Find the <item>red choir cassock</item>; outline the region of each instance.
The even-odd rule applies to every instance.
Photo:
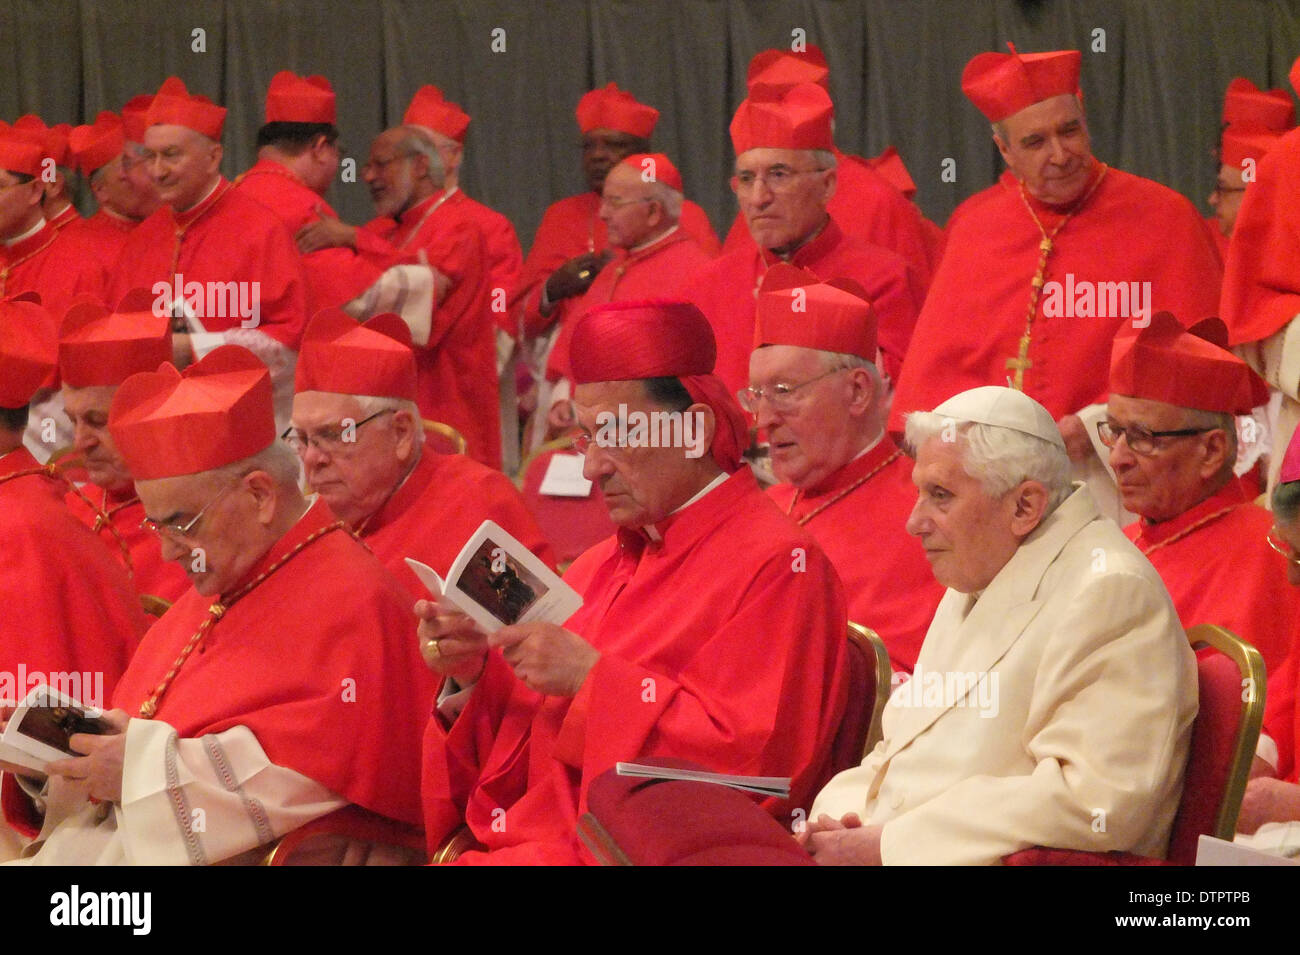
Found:
[[[598,217],[601,193],[587,192],[557,201],[546,210],[523,268],[517,298],[523,302],[525,318],[524,333],[530,337],[538,335],[552,323],[574,313],[567,301],[560,301],[549,317],[542,318],[537,310],[542,286],[552,273],[570,259],[588,252],[600,253],[608,249],[606,224]],[[720,246],[704,211],[690,200],[683,200],[680,226],[711,258],[719,253]]]
[[[1124,506],[1142,518],[1124,529],[1161,575],[1185,627],[1205,623],[1222,625],[1260,650],[1270,674],[1280,666],[1289,653],[1300,621],[1300,591],[1288,585],[1286,560],[1266,543],[1273,515],[1253,503],[1242,479],[1235,477],[1180,514],[1167,514],[1152,475],[1145,472],[1135,452],[1123,456],[1117,447],[1110,458]],[[1224,324],[1215,317],[1186,331],[1171,313],[1157,313],[1147,328],[1117,337],[1113,348],[1108,389],[1114,395],[1224,415],[1245,415],[1268,400],[1267,386],[1240,358],[1228,351]],[[1203,481],[1201,494],[1214,486]]]
[[[458,175],[457,186],[451,189],[447,202],[457,207],[477,224],[484,238],[486,254],[486,264],[493,315],[498,325],[508,332],[514,332],[508,316],[507,304],[518,285],[523,263],[522,252],[513,224],[503,215],[460,191]],[[416,91],[403,117],[403,125],[420,127],[453,141],[462,152],[470,118],[457,103],[446,100],[438,87],[426,84]]]
[[[48,127],[38,115],[28,114],[17,119],[12,126],[13,131],[39,145],[43,153],[43,159],[52,160],[54,170],[46,166],[39,177],[44,183],[51,172],[55,174],[57,182],[61,182],[64,194],[59,201],[64,203],[57,212],[51,213],[49,195],[43,203],[48,221],[59,231],[81,219],[80,215],[69,199],[64,170],[73,167],[73,158],[70,142],[71,124],[63,123]]]
[[[514,485],[503,474],[461,454],[437,454],[426,448],[405,478],[377,511],[358,523],[357,534],[416,600],[428,598],[427,590],[403,560],[410,556],[434,568],[444,579],[463,545],[486,519],[491,519],[554,568],[556,558]],[[295,392],[318,392],[415,400],[418,378],[407,325],[394,314],[379,315],[360,325],[337,310],[319,313],[308,326],[295,372]]]
[[[169,299],[176,298],[174,290],[180,282],[182,297],[190,283],[203,283],[205,306],[198,314],[207,332],[225,332],[249,322],[229,306],[230,295],[211,296],[211,289],[236,288],[244,301],[250,302],[255,288],[258,313],[255,329],[296,350],[305,323],[306,295],[300,256],[289,232],[274,214],[221,178],[212,193],[189,209],[178,213],[165,204],[132,231],[122,249],[109,290],[109,301],[117,301],[132,288],[154,289],[155,283],[166,283]],[[214,308],[207,307],[212,298],[218,299]]]
[[[418,822],[419,733],[429,705],[432,682],[411,637],[410,597],[357,540],[317,501],[237,580],[216,597],[191,589],[152,627],[119,685],[112,702],[132,715],[164,720],[189,739],[240,726],[248,727],[272,763],[297,771],[349,801],[386,817]],[[118,448],[138,481],[205,473],[257,454],[276,440],[269,371],[252,354],[236,346],[220,346],[180,375],[170,366],[128,378],[114,397],[109,426]],[[187,644],[206,626],[198,645],[167,680]]]
[[[1274,519],[1269,511],[1254,504],[1239,477],[1234,477],[1224,488],[1176,517],[1153,524],[1141,519],[1123,529],[1161,575],[1185,628],[1204,623],[1221,625],[1259,649],[1270,675],[1280,668],[1291,649],[1300,625],[1300,592],[1286,582],[1286,559],[1272,550],[1265,541]]]
[[[692,236],[679,227],[637,250],[618,249],[612,260],[603,267],[585,293],[573,300],[573,305],[567,312],[574,317],[563,324],[548,360],[548,378],[557,379],[568,376],[569,347],[576,318],[595,306],[613,301],[636,300],[673,296],[698,272],[712,260]]]
[[[419,380],[417,404],[424,416],[454,426],[468,442],[468,454],[490,467],[499,469],[502,461],[495,338],[482,234],[461,207],[449,202],[446,191],[440,191],[402,212],[398,221],[379,217],[357,231],[356,248],[379,272],[423,249],[430,264],[452,282],[446,296],[435,307],[427,342],[415,345]]]
[[[911,479],[912,463],[886,434],[874,448],[856,458],[812,488],[797,489],[785,483],[767,490],[780,509],[811,532],[840,576],[848,601],[848,618],[874,630],[885,641],[893,669],[910,673],[944,589],[935,579],[919,540],[906,533],[905,525],[918,496]]]
[[[1117,331],[1132,322],[1143,322],[1160,309],[1173,312],[1189,325],[1216,313],[1222,272],[1214,244],[1196,210],[1186,198],[1160,184],[1095,162],[1082,195],[1065,208],[1044,204],[1009,174],[961,204],[948,223],[945,251],[918,322],[893,401],[889,430],[900,433],[906,412],[931,409],[953,395],[977,386],[1010,384],[1042,403],[1057,420],[1106,399],[1110,348]],[[995,123],[1045,99],[1078,91],[1078,51],[1037,54],[980,54],[966,67],[962,90]],[[1051,242],[1031,323],[1027,316],[1048,238]]]
[[[1269,672],[1265,707],[1264,730],[1276,743],[1278,751],[1277,777],[1292,782],[1300,781],[1300,710],[1297,706],[1297,689],[1300,684],[1300,652],[1292,652],[1278,670]],[[1300,438],[1293,436],[1289,442],[1279,470],[1278,484],[1290,484],[1300,480]]]
[[[792,253],[788,263],[812,272],[824,281],[849,277],[862,286],[870,298],[879,322],[879,346],[883,356],[882,370],[895,379],[910,345],[924,293],[914,272],[898,254],[844,234],[834,217],[828,217],[824,229]],[[696,304],[709,319],[718,341],[718,375],[733,392],[748,386],[748,359],[753,342],[756,293],[768,269],[783,260],[767,249],[726,254],[700,269],[682,291],[682,296]]]
[[[712,374],[713,350],[707,322],[690,306],[616,303],[586,313],[575,332],[574,372],[577,383],[677,375],[695,399],[713,406],[719,426],[711,454],[725,472],[697,499],[649,528],[625,528],[575,561],[565,578],[584,597],[584,605],[566,624],[601,653],[575,697],[542,696],[524,686],[497,651],[489,652],[485,670],[450,729],[437,714],[426,731],[424,787],[426,829],[432,846],[462,819],[487,851],[463,855],[464,863],[574,863],[591,859],[579,846],[574,828],[591,781],[618,761],[658,755],[684,758],[723,772],[792,776],[791,806],[805,805],[827,771],[829,748],[845,702],[845,605],[838,577],[812,538],[781,515],[739,461],[746,434],[744,418]]]
[[[14,449],[0,455],[0,598],[0,670],[11,682],[0,691],[9,700],[20,698],[38,682],[56,682],[66,677],[65,693],[75,690],[94,705],[105,705],[145,629],[146,620],[122,566],[86,528],[69,515],[61,500],[67,484],[50,476],[18,441]],[[13,409],[25,407],[33,393],[55,371],[56,335],[52,320],[42,307],[28,302],[0,303],[0,406]]]
[[[96,304],[80,303],[67,312],[59,329],[58,361],[60,377],[65,391],[87,388],[114,389],[133,374],[153,370],[172,359],[172,348],[168,317],[152,313],[152,294],[145,290],[136,290],[113,311]],[[138,594],[158,596],[172,603],[190,587],[182,565],[163,560],[159,538],[141,526],[146,514],[130,479],[108,489],[89,482],[64,495],[71,513],[97,535],[130,573],[132,586]],[[118,473],[128,473],[104,426],[96,427],[92,420],[83,422],[75,449],[83,465],[108,464]],[[92,409],[107,420],[111,395],[109,391],[102,406]]]

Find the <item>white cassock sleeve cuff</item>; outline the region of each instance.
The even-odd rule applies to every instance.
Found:
[[[131,864],[211,864],[260,846],[312,820],[347,804],[343,799],[297,771],[272,764],[249,728],[240,726],[196,739],[179,739],[176,730],[164,722],[134,719],[128,724],[122,786],[122,801],[117,817],[125,855]]]

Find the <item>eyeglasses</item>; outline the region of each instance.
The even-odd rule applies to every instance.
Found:
[[[1280,537],[1278,530],[1275,526],[1271,528],[1266,536],[1266,540],[1270,547],[1278,553],[1285,557],[1290,564],[1300,566],[1300,557],[1296,556],[1293,548]]]
[[[732,178],[733,189],[737,191],[747,191],[753,188],[757,182],[763,182],[772,193],[780,193],[793,188],[797,176],[819,173],[826,171],[824,167],[801,170],[795,170],[783,165],[776,165],[761,173],[748,170],[737,171]]]
[[[239,485],[239,481],[225,488],[196,513],[194,517],[184,524],[161,524],[149,518],[142,519],[140,528],[151,532],[160,538],[165,537],[176,539],[189,539],[194,529],[205,513],[210,508],[230,491]]]
[[[297,453],[302,455],[308,447],[313,447],[323,453],[331,455],[337,454],[345,444],[355,444],[355,432],[368,422],[382,415],[395,413],[397,409],[390,408],[379,411],[353,424],[323,428],[311,434],[291,426],[279,436]]]
[[[1169,437],[1185,437],[1205,433],[1220,429],[1212,428],[1193,428],[1163,431],[1152,431],[1140,425],[1132,425],[1122,428],[1115,425],[1108,421],[1099,421],[1096,426],[1099,438],[1106,447],[1111,448],[1117,444],[1121,435],[1125,438],[1128,448],[1133,452],[1140,455],[1149,455],[1157,451],[1157,439]]]
[[[752,414],[757,414],[760,400],[767,399],[774,410],[780,413],[787,413],[795,409],[798,403],[797,392],[822,379],[846,370],[844,366],[830,371],[797,385],[778,383],[767,388],[746,388],[737,392],[738,401],[743,409]]]
[[[361,167],[363,175],[370,172],[381,172],[394,162],[411,157],[416,154],[412,152],[405,152],[396,154],[386,159],[371,159]]]

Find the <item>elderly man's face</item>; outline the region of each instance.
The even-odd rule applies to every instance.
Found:
[[[687,457],[686,449],[678,447],[602,447],[593,439],[585,457],[583,475],[600,487],[611,518],[618,525],[631,528],[640,527],[660,521],[696,493],[699,473],[698,460]],[[603,421],[612,421],[635,412],[672,411],[650,401],[642,381],[619,381],[576,385],[573,400],[579,426],[589,435],[598,436]]]
[[[162,204],[150,171],[150,166],[143,145],[127,142],[120,158],[122,173],[139,200],[138,213],[142,219],[152,213]]]
[[[249,543],[260,539],[261,524],[258,519],[258,501],[248,487],[246,477],[236,480],[210,473],[136,482],[136,488],[148,518],[165,527],[160,537],[163,560],[178,562],[197,591],[206,597],[228,593],[252,568],[262,555],[264,548]],[[185,525],[197,518],[194,524],[185,535],[165,528]]]
[[[415,156],[402,151],[400,144],[406,135],[401,129],[392,129],[380,134],[372,143],[368,161],[362,170],[362,176],[368,187],[378,215],[396,218],[414,204],[416,183]]]
[[[20,184],[18,177],[6,170],[0,170],[0,239],[11,239],[32,227],[32,220],[38,220],[41,203],[42,190],[39,179]]]
[[[836,174],[833,169],[819,169],[811,151],[767,148],[755,148],[741,154],[736,161],[732,186],[752,237],[761,249],[783,249],[803,241],[825,221],[827,204],[835,190]]]
[[[1215,188],[1210,194],[1207,200],[1214,211],[1220,232],[1227,237],[1231,237],[1246,188],[1242,169],[1238,166],[1223,164],[1219,171]]]
[[[617,164],[636,151],[641,142],[630,134],[620,131],[600,128],[585,133],[582,138],[582,162],[583,172],[590,190],[596,192],[600,192],[607,174]]]
[[[1016,494],[1014,490],[999,498],[988,496],[980,482],[965,471],[962,465],[962,440],[945,441],[939,436],[928,440],[918,448],[912,478],[918,489],[918,499],[906,524],[908,533],[920,538],[935,577],[940,584],[964,593],[982,591],[1013,556],[1020,542],[1012,528]]]
[[[97,171],[92,180],[92,190],[99,205],[120,216],[132,219],[142,220],[152,214],[160,203],[154,185],[145,172],[141,175],[144,165],[123,153]]]
[[[851,413],[865,414],[871,400],[871,383],[866,371],[841,368],[831,373],[822,354],[814,350],[784,344],[757,348],[750,356],[749,387],[764,393],[754,414],[757,426],[767,434],[773,470],[781,481],[799,487],[814,487],[848,462],[857,452]],[[769,396],[777,390],[793,389],[791,393],[775,402]]]
[[[293,400],[292,427],[312,440],[299,451],[308,485],[322,497],[338,517],[354,527],[382,507],[409,469],[414,451],[410,433],[412,424],[406,412],[382,413],[358,427],[367,418],[357,400],[351,396],[320,392],[301,392]]]
[[[130,488],[132,477],[124,461],[117,452],[107,425],[110,405],[117,388],[113,386],[98,386],[74,388],[65,385],[63,389],[65,412],[74,429],[74,448],[83,461],[92,483],[111,492],[120,493]]]
[[[605,178],[599,210],[600,218],[606,223],[609,246],[630,249],[642,243],[663,226],[661,209],[651,198],[651,184],[643,181],[639,172],[626,165],[618,165]]]
[[[178,211],[188,210],[203,199],[219,174],[222,147],[196,131],[180,125],[154,125],[145,131],[144,156],[159,199]]]
[[[1114,471],[1123,504],[1126,509],[1154,522],[1167,520],[1177,516],[1206,498],[1214,489],[1214,480],[1221,470],[1222,459],[1212,454],[1213,447],[1222,441],[1222,437],[1212,437],[1214,431],[1201,434],[1155,438],[1155,449],[1149,454],[1137,454],[1130,448],[1126,437],[1120,437],[1109,453],[1109,462]],[[1152,432],[1181,430],[1189,427],[1186,411],[1174,405],[1151,400],[1112,394],[1108,402],[1107,419],[1117,430],[1138,425]]]
[[[1015,176],[1023,181],[1029,194],[1048,204],[1063,205],[1077,200],[1086,189],[1093,164],[1089,136],[1082,107],[1075,95],[1063,94],[1036,103],[1005,119],[1002,124],[1006,134],[1005,142],[997,138],[997,144],[1002,156]]]

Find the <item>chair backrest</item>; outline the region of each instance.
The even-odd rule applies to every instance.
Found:
[[[848,625],[850,684],[849,696],[844,716],[832,745],[833,772],[838,772],[858,765],[882,737],[881,725],[884,707],[890,694],[892,670],[883,640],[871,629],[850,621]]]
[[[171,607],[171,603],[164,598],[150,594],[141,594],[139,598],[142,608],[146,614],[159,619]]]
[[[1232,841],[1262,724],[1266,675],[1262,657],[1255,648],[1222,627],[1199,624],[1186,631],[1193,648],[1211,647],[1215,651],[1198,657],[1199,708],[1193,726],[1181,801],[1173,822],[1168,859],[1173,864],[1194,864],[1199,836],[1205,834]]]
[[[442,422],[428,419],[422,419],[422,425],[426,433],[426,446],[435,453],[450,454],[465,454],[468,446],[466,439],[452,426]]]

